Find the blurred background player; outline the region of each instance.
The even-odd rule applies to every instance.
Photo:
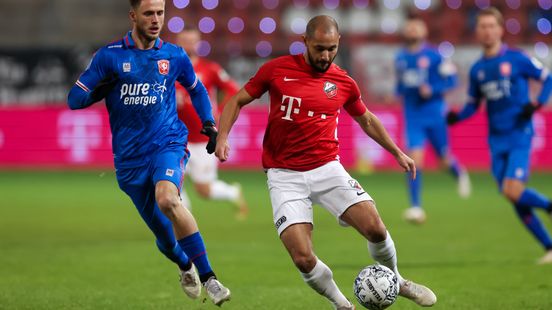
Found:
[[[422,19],[412,18],[406,21],[403,31],[403,38],[406,46],[398,52],[395,61],[395,65],[397,77],[396,91],[403,99],[406,141],[409,155],[416,163],[417,175],[415,179],[407,177],[408,193],[411,207],[404,212],[405,219],[414,223],[423,223],[427,218],[421,204],[421,195],[425,144],[428,140],[432,148],[439,159],[442,167],[447,167],[456,180],[459,195],[464,198],[468,197],[471,192],[471,185],[467,172],[452,155],[450,151],[447,126],[445,117],[446,109],[444,98],[445,92],[456,86],[457,79],[455,66],[452,62],[443,58],[436,49],[432,47],[426,42],[427,28]]]
[[[378,118],[367,109],[360,97],[360,91],[355,81],[343,70],[333,63],[338,50],[339,34],[337,22],[331,16],[321,15],[313,18],[307,23],[304,39],[306,50],[304,54],[283,56],[265,63],[242,89],[227,104],[223,111],[220,122],[220,133],[217,140],[216,155],[222,162],[228,159],[229,146],[227,140],[231,128],[238,117],[241,108],[268,91],[270,96],[270,107],[269,118],[263,142],[263,167],[267,170],[268,185],[273,211],[273,221],[280,238],[305,282],[314,290],[328,299],[335,309],[354,309],[354,305],[341,292],[334,281],[331,269],[315,255],[312,247],[313,203],[319,204],[335,216],[341,225],[353,227],[368,240],[368,247],[374,260],[394,270],[399,280],[400,287],[399,294],[423,306],[431,306],[437,301],[434,293],[425,286],[403,279],[398,272],[396,250],[392,239],[378,213],[373,200],[354,178],[348,174],[338,160],[337,117],[342,106],[353,117],[366,134],[394,156],[399,165],[415,177],[415,162],[402,152],[392,140]]]
[[[217,174],[218,166],[218,161],[214,155],[204,152],[209,138],[201,133],[202,123],[193,106],[189,95],[181,85],[177,84],[177,102],[178,116],[186,125],[188,129],[188,149],[191,154],[187,167],[187,173],[190,177],[197,193],[203,198],[207,199],[229,201],[237,206],[237,219],[246,219],[248,208],[242,192],[241,186],[237,183],[231,185],[219,179]],[[239,90],[237,83],[231,79],[224,69],[217,63],[198,56],[197,48],[201,38],[200,32],[195,28],[187,27],[176,36],[176,44],[184,48],[190,59],[198,77],[205,86],[212,102],[221,104],[213,104],[213,113],[216,119],[225,102]],[[183,188],[180,194],[185,206],[191,209],[191,202]]]
[[[539,263],[552,263],[552,241],[549,234],[534,212],[535,208],[544,209],[550,216],[552,212],[552,201],[533,189],[525,187],[529,176],[531,143],[534,132],[532,118],[532,114],[548,102],[552,88],[552,77],[537,59],[530,58],[521,51],[513,49],[502,43],[503,27],[503,16],[496,8],[488,8],[480,11],[477,17],[476,36],[483,49],[483,56],[472,67],[469,74],[469,101],[459,113],[451,111],[447,116],[448,123],[452,124],[470,117],[477,111],[482,100],[486,101],[489,126],[489,135],[488,139],[491,155],[493,175],[503,196],[511,202],[522,222],[546,250],[546,254],[540,259]],[[529,98],[529,79],[541,81],[543,85],[536,102]]]
[[[123,38],[100,49],[94,56],[89,66],[72,87],[67,99],[70,109],[83,109],[105,98],[111,127],[114,158],[117,180],[120,187],[131,199],[145,222],[155,235],[158,248],[165,256],[178,265],[182,290],[192,299],[200,296],[202,283],[211,301],[218,305],[230,299],[230,291],[219,282],[210,265],[204,243],[193,215],[186,209],[181,207],[179,195],[184,169],[188,156],[186,149],[187,129],[177,117],[174,86],[177,81],[185,86],[204,125],[203,130],[216,137],[211,106],[206,89],[194,73],[191,63],[182,48],[162,41],[159,37],[164,22],[165,2],[161,0],[130,0],[130,18],[134,27]]]

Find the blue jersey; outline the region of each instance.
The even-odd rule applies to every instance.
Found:
[[[187,142],[187,130],[184,124],[179,120],[176,109],[175,92],[175,81],[181,83],[190,93],[194,106],[202,121],[214,121],[206,90],[194,73],[191,62],[183,49],[175,45],[157,39],[153,48],[146,50],[137,49],[130,32],[122,39],[97,50],[89,66],[79,78],[69,93],[68,102],[71,109],[84,108],[94,103],[89,94],[102,79],[114,73],[118,75],[119,81],[105,99],[111,127],[115,166],[123,168],[138,167],[146,164],[148,159],[154,154],[171,143],[182,144],[183,149]]]
[[[444,117],[444,93],[455,86],[457,81],[456,71],[454,66],[450,61],[444,60],[435,49],[424,43],[419,51],[413,52],[406,49],[401,49],[397,55],[395,61],[395,66],[397,78],[396,90],[397,94],[403,97],[405,114],[407,120],[414,120],[422,122],[432,122],[436,117]],[[431,88],[432,94],[430,98],[423,98],[420,94],[420,87],[425,84]]]
[[[540,80],[544,82],[541,92],[537,100],[540,105],[547,103],[552,87],[552,81],[547,70],[535,58],[531,59],[522,52],[503,45],[499,53],[492,57],[482,57],[472,66],[469,76],[469,102],[459,116],[461,120],[473,114],[482,100],[486,100],[490,142],[505,145],[516,141],[530,143],[530,137],[533,133],[532,120],[520,117],[524,105],[532,102],[529,96],[529,79]]]

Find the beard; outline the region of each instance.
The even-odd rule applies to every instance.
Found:
[[[145,38],[150,41],[155,41],[159,36],[159,34],[153,35],[149,34],[145,28],[141,27],[136,27],[138,33],[141,37]]]
[[[325,73],[330,67],[334,60],[336,56],[335,56],[327,62],[318,62],[313,59],[309,51],[307,49],[307,56],[311,65],[315,70],[316,71],[320,73]]]
[[[418,38],[412,37],[405,37],[404,40],[407,46],[412,46],[417,44],[421,42],[422,40]]]

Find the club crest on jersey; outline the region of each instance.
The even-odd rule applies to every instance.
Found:
[[[131,72],[131,63],[129,62],[124,62],[122,68],[123,68],[123,72],[128,73],[126,72]]]
[[[169,71],[170,64],[168,60],[158,60],[157,62],[158,66],[158,70],[161,75],[166,75],[170,72]]]
[[[429,67],[429,58],[424,56],[424,57],[419,58],[417,62],[418,67],[424,69]]]
[[[356,180],[352,179],[351,178],[348,182],[351,187],[358,190],[363,190],[361,186]]]
[[[511,64],[508,62],[504,62],[500,64],[500,74],[503,76],[510,76],[511,74]]]
[[[337,85],[331,82],[327,81],[324,84],[324,91],[328,97],[329,98],[335,97],[337,94]]]

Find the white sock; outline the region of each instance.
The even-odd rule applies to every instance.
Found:
[[[216,180],[210,184],[210,191],[209,198],[216,200],[225,200],[234,201],[238,199],[240,190],[238,186],[230,185],[220,180]]]
[[[180,193],[180,198],[183,206],[189,210],[190,212],[192,209],[192,207],[191,202],[185,190],[183,188]]]
[[[313,289],[320,294],[326,297],[334,306],[339,307],[347,306],[350,304],[349,302],[339,289],[333,279],[333,274],[329,267],[322,262],[321,260],[317,259],[317,262],[314,268],[308,273],[300,273],[305,282]]]
[[[377,261],[378,263],[387,267],[394,271],[401,285],[405,281],[401,276],[398,271],[397,262],[397,256],[395,246],[393,241],[388,231],[387,233],[387,238],[381,242],[375,243],[368,241],[368,248],[371,255],[373,259]]]

